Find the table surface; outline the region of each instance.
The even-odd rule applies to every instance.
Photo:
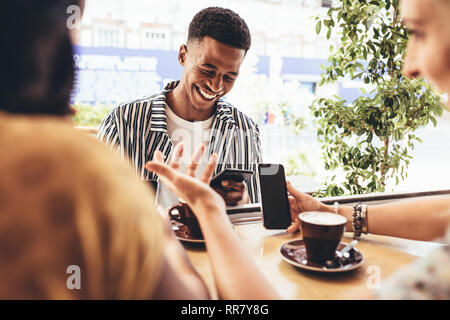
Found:
[[[383,285],[384,280],[397,270],[418,258],[426,255],[441,244],[430,242],[416,241],[390,237],[373,235],[364,235],[355,247],[364,255],[364,264],[358,269],[342,273],[321,273],[304,270],[293,266],[283,260],[280,254],[280,247],[286,242],[302,238],[300,233],[292,235],[280,230],[268,230],[263,227],[262,221],[243,224],[236,224],[235,229],[248,251],[253,257],[258,266],[283,299],[356,299],[362,297],[359,293],[368,291],[368,289],[377,290],[376,284]],[[185,244],[188,255],[199,274],[203,276],[213,298],[218,298],[205,246],[201,244]],[[352,240],[352,234],[346,232],[342,241],[348,243]],[[378,282],[376,277],[382,280]]]

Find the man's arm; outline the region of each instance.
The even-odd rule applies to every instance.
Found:
[[[116,122],[117,117],[116,116],[117,108],[110,111],[99,127],[96,138],[101,141],[105,143],[115,149],[119,146],[119,138],[117,120]]]
[[[261,202],[260,195],[260,187],[258,171],[257,165],[262,162],[262,151],[260,137],[260,133],[258,125],[255,125],[254,140],[253,146],[254,148],[253,154],[255,159],[251,165],[254,172],[254,174],[250,181],[249,189],[251,189],[251,193],[249,190],[250,202],[253,203]]]

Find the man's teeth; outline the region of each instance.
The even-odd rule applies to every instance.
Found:
[[[217,97],[217,95],[211,95],[199,88],[199,91],[204,98],[211,100]]]

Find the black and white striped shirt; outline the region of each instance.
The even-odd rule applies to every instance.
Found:
[[[168,84],[161,93],[122,104],[112,110],[107,116],[99,128],[97,138],[118,150],[122,156],[128,158],[136,168],[136,172],[141,179],[153,179],[157,180],[157,176],[144,168],[145,163],[151,160],[155,151],[159,150],[165,155],[165,159],[170,159],[173,145],[167,131],[166,104],[166,94],[178,85],[179,80]],[[216,115],[212,125],[209,147],[207,151],[209,156],[216,151],[218,158],[218,164],[215,171],[216,174],[226,168],[253,170],[255,173],[252,178],[246,181],[249,195],[252,202],[259,202],[259,181],[257,173],[257,165],[261,160],[261,148],[258,125],[254,121],[227,102],[221,99],[216,104]]]

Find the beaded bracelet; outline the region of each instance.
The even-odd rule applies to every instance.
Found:
[[[358,203],[354,205],[353,210],[353,215],[352,224],[354,232],[354,234],[353,238],[355,239],[359,239],[362,233],[368,234],[367,213],[367,205],[359,203]]]

